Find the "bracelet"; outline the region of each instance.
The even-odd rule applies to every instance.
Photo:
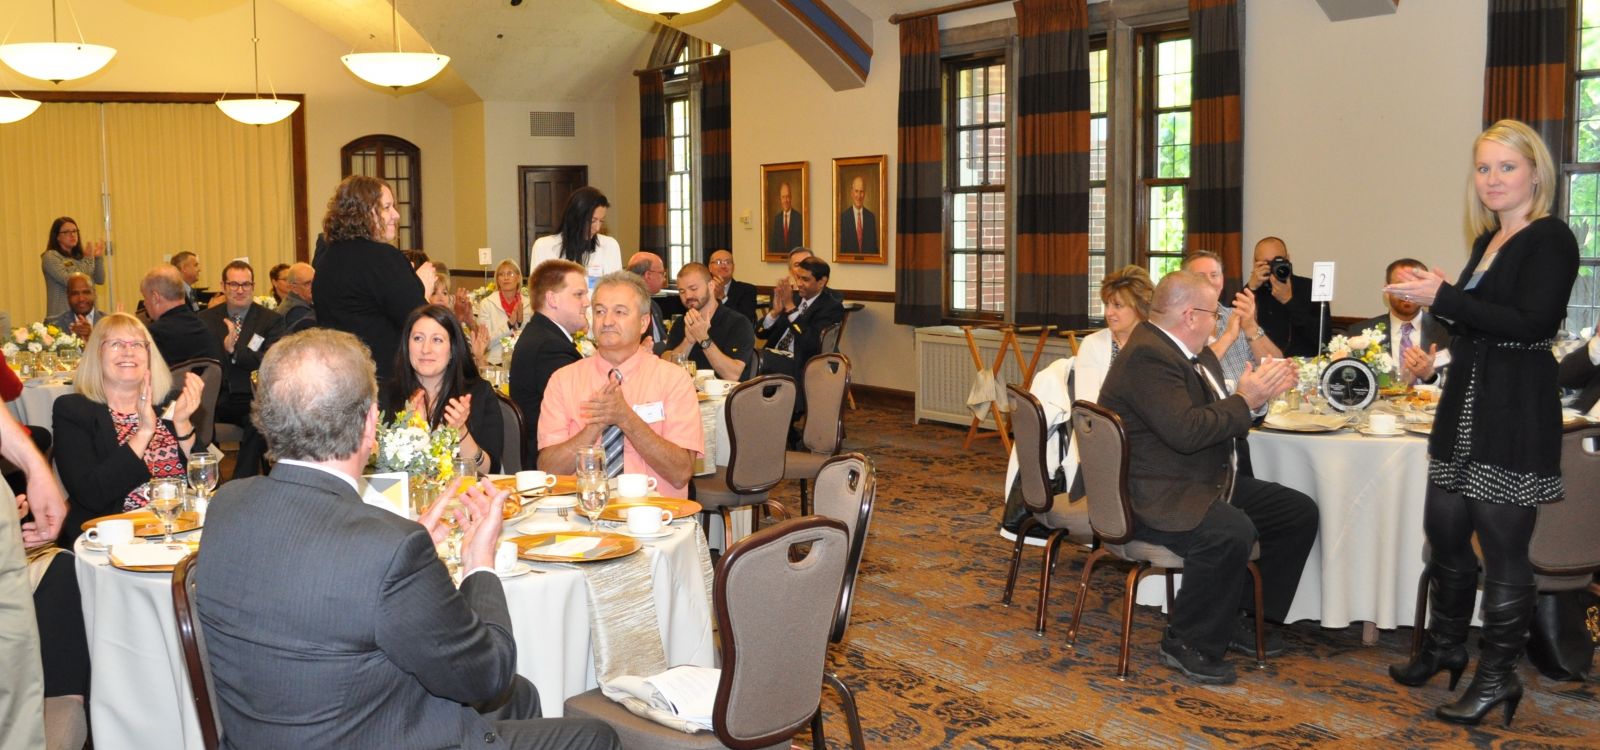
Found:
[[[473,460],[473,463],[475,466],[483,463],[486,456],[485,452],[480,448],[477,453]]]
[[[194,437],[196,430],[192,425],[189,432],[182,435],[174,435],[175,440],[180,442]]]

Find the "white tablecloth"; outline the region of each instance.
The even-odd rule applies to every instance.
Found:
[[[87,550],[80,538],[75,550],[92,666],[90,719],[97,749],[202,747],[177,635],[170,594],[171,574],[130,572],[110,567],[104,554]],[[569,568],[535,564],[542,571],[503,581],[518,648],[518,672],[538,686],[545,717],[560,716],[565,698],[598,686],[593,673],[586,582],[582,574]],[[694,536],[700,533],[693,521],[677,525],[671,536],[644,544],[654,569],[654,594],[659,626],[670,664],[715,665],[710,602]]]
[[[21,424],[39,426],[53,431],[53,403],[59,396],[74,392],[74,386],[53,381],[43,384],[25,384],[22,392],[17,399],[6,405]]]
[[[1248,437],[1255,476],[1304,492],[1318,504],[1320,519],[1319,535],[1306,563],[1287,621],[1318,620],[1325,627],[1342,628],[1353,622],[1372,622],[1385,629],[1413,623],[1416,586],[1425,565],[1422,518],[1427,478],[1427,440],[1414,434],[1374,439],[1349,430],[1333,434],[1299,434],[1257,430]],[[1164,587],[1159,576],[1151,576],[1140,583],[1139,603],[1159,606],[1164,603]]]
[[[699,402],[705,445],[705,451],[696,466],[694,474],[698,476],[713,474],[717,465],[726,466],[729,460],[730,446],[725,407],[726,397],[707,398]]]

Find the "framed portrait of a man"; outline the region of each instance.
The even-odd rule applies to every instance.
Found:
[[[805,217],[809,216],[808,193],[808,161],[762,164],[761,195],[762,256],[764,261],[785,261],[790,251],[796,247],[806,246],[809,239]]]
[[[887,263],[887,155],[857,157],[833,159],[833,204],[834,262],[882,264]]]

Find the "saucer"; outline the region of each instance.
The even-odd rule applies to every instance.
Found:
[[[100,552],[108,552],[110,547],[84,538],[83,543],[84,548],[91,551]],[[135,537],[124,543],[129,544],[141,544],[146,543],[145,538]]]
[[[664,526],[655,533],[642,533],[634,532],[624,525],[614,529],[615,532],[624,535],[638,539],[658,539],[670,536],[673,530],[670,526]]]
[[[575,495],[555,495],[544,497],[536,501],[535,506],[538,510],[554,510],[577,507],[578,499]]]
[[[1364,426],[1357,429],[1363,436],[1376,437],[1392,437],[1406,434],[1406,429],[1399,428],[1391,431],[1376,431]]]
[[[496,575],[502,580],[520,577],[532,572],[532,568],[528,564],[521,562],[517,562],[511,570],[503,573],[497,570]]]

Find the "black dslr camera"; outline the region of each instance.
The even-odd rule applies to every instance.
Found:
[[[1285,283],[1289,283],[1293,273],[1291,262],[1286,257],[1279,256],[1272,258],[1269,262],[1269,273],[1279,281]]]

